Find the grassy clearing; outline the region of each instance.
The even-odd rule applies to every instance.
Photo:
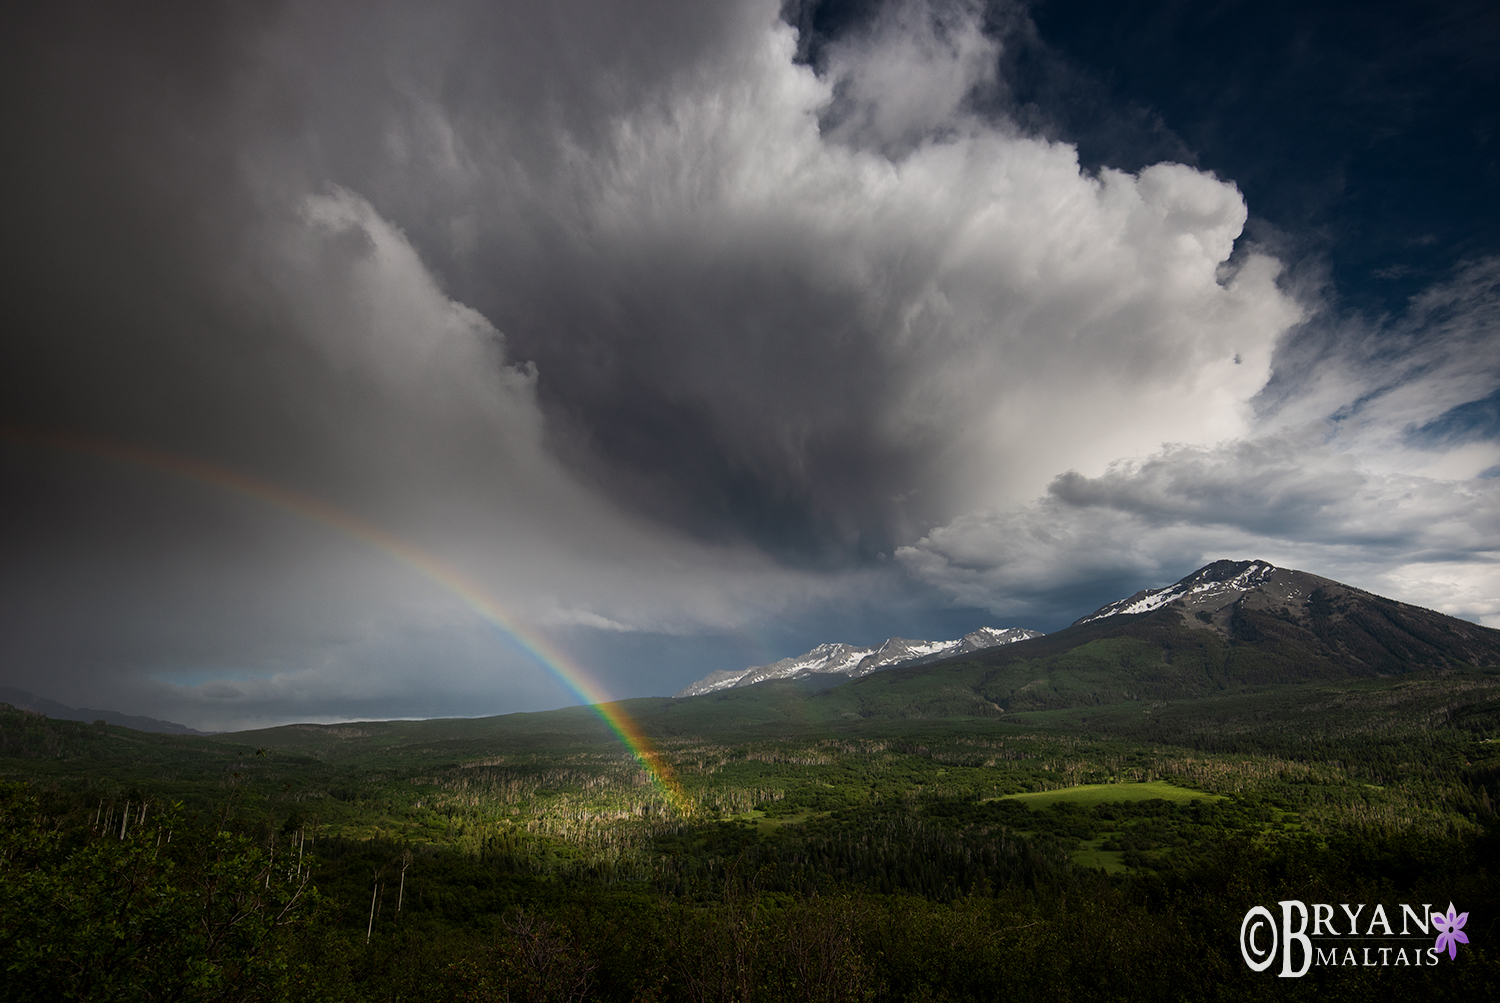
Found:
[[[1178,786],[1162,781],[1113,784],[1090,784],[1049,791],[1008,795],[1004,799],[1018,800],[1034,809],[1042,809],[1061,801],[1086,807],[1119,802],[1158,799],[1181,803],[1197,800],[1213,801],[1221,800],[1222,796]]]
[[[1102,844],[1108,840],[1112,834],[1100,837],[1086,842],[1070,854],[1072,860],[1080,866],[1101,869],[1108,873],[1126,873],[1128,869],[1123,862],[1124,854],[1119,851],[1102,849]]]
[[[731,816],[729,820],[747,823],[762,831],[772,832],[784,826],[788,825],[805,823],[812,813],[806,811],[789,815],[769,816],[764,812],[757,809],[752,810]]]

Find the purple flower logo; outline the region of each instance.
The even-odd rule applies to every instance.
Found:
[[[1457,947],[1459,943],[1469,944],[1468,936],[1461,931],[1468,918],[1468,912],[1457,914],[1454,905],[1450,902],[1447,913],[1433,913],[1431,917],[1432,923],[1440,932],[1435,945],[1435,950],[1441,952],[1446,948],[1452,961],[1456,959]]]

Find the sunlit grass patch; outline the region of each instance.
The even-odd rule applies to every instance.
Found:
[[[1113,784],[1089,784],[1049,791],[1008,795],[1003,798],[1017,800],[1034,809],[1041,809],[1060,802],[1072,803],[1087,807],[1124,801],[1136,801],[1158,799],[1181,803],[1197,800],[1213,801],[1221,800],[1222,796],[1176,785],[1162,781]]]
[[[774,830],[788,825],[805,823],[812,813],[804,811],[793,814],[768,816],[765,812],[758,809],[754,809],[731,816],[731,821],[738,821],[747,823],[763,830]]]

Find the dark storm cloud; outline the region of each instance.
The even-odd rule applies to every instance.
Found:
[[[696,7],[453,3],[417,6],[224,7],[169,23],[166,7],[129,27],[86,6],[60,7],[16,28],[24,59],[11,63],[22,159],[10,165],[13,188],[29,192],[10,240],[17,337],[7,341],[8,420],[22,426],[84,430],[205,459],[350,509],[458,563],[525,619],[567,630],[734,630],[801,599],[834,598],[864,578],[799,576],[775,566],[841,566],[886,550],[998,489],[1023,498],[1056,472],[1049,449],[1110,455],[1172,421],[1144,392],[1196,402],[1205,429],[1238,430],[1237,403],[1260,386],[1275,335],[1297,312],[1273,289],[1274,263],[1254,260],[1222,273],[1245,213],[1234,187],[1181,168],[1085,177],[1069,147],[1030,140],[974,113],[1000,48],[975,5],[894,6],[826,45],[820,71],[797,62],[797,40],[768,2]],[[298,545],[275,513],[252,514],[239,534],[208,504],[139,472],[144,504],[105,476],[89,504],[20,512],[7,525],[39,539],[40,588],[12,660],[83,683],[105,666],[187,682],[211,674],[295,674],[363,645],[402,647],[401,624],[463,621],[399,568],[359,572],[370,592],[322,585],[345,567],[374,567],[333,538]],[[87,622],[89,651],[22,641]],[[13,498],[78,489],[44,471]],[[133,505],[156,506],[149,518],[120,520]],[[97,541],[74,559],[69,541]]]
[[[1003,259],[1035,241],[1038,226],[1077,227],[1072,237],[1144,245],[1179,226],[1212,228],[1210,255],[1227,253],[1243,209],[1231,188],[1210,185],[1189,196],[1182,176],[1162,172],[1141,189],[1153,214],[1173,200],[1199,201],[1186,215],[1122,235],[1124,205],[1089,190],[1068,149],[1030,143],[972,114],[973,100],[992,84],[999,43],[985,34],[977,4],[890,5],[824,46],[819,76],[795,62],[795,42],[767,3],[727,7],[687,32],[664,10],[598,17],[447,5],[438,12],[391,9],[344,32],[326,13],[306,24],[296,20],[267,48],[286,76],[296,75],[304,127],[263,152],[264,163],[320,172],[366,198],[400,226],[456,299],[477,309],[504,333],[509,357],[534,363],[551,445],[626,504],[710,540],[747,540],[791,562],[833,567],[873,555],[953,510],[954,430],[983,425],[994,404],[978,382],[993,362],[970,365],[986,326],[979,315],[998,306],[997,345],[1069,334],[1080,326],[1176,325],[1181,303],[1120,303],[1138,316],[1056,317],[1069,275],[1002,278],[990,292],[979,288],[979,260],[952,263],[955,244]],[[1161,350],[1133,353],[1131,367],[1150,373]],[[1000,215],[1014,212],[1027,233],[1006,237]],[[1021,408],[1033,391],[1000,377]],[[1266,333],[1246,333],[1239,348],[1253,356]],[[1104,265],[1099,282],[1107,286],[1121,261]],[[1088,352],[1104,365],[1111,350],[1094,344]]]
[[[1426,493],[1439,476],[1471,478],[1488,439],[1450,431],[1496,384],[1461,358],[1485,347],[1482,264],[1430,292],[1403,323],[1322,322],[1314,301],[1293,296],[1279,262],[1243,237],[1249,210],[1233,180],[1181,163],[1081,164],[1058,121],[1016,98],[1018,59],[1041,42],[1024,6],[951,2],[802,7],[783,18],[777,3],[357,3],[50,6],[4,13],[8,139],[3,356],[3,641],[5,681],[70,703],[179,717],[191,724],[529,707],[567,698],[457,595],[348,528],[369,521],[471,579],[518,625],[552,632],[622,692],[672,692],[713,637],[736,658],[775,660],[747,636],[803,649],[842,623],[880,641],[882,621],[957,632],[983,608],[1057,618],[1100,587],[1164,572],[1224,544],[1285,537],[1296,514],[1358,548],[1343,490],[1356,485],[1375,512],[1399,489]],[[1443,511],[1452,527],[1486,530],[1484,501]],[[1333,447],[1297,430],[1344,420]],[[123,441],[159,452],[121,463]]]
[[[298,67],[312,67],[304,94],[319,136],[332,124],[341,140],[319,156],[326,172],[380,203],[444,271],[460,299],[479,308],[505,332],[513,356],[536,363],[554,445],[638,509],[714,539],[749,538],[791,561],[842,562],[854,551],[879,549],[895,517],[887,482],[909,485],[917,476],[911,449],[870,435],[884,400],[901,389],[899,371],[870,347],[871,305],[803,235],[715,202],[754,166],[723,162],[708,137],[673,116],[691,116],[699,90],[720,91],[731,115],[755,116],[760,52],[769,8],[751,3],[681,17],[670,9],[494,10],[456,5],[446,9],[465,31],[434,30],[430,12],[394,11],[365,49],[348,49],[342,31],[294,32]],[[630,124],[645,129],[682,125],[680,152],[630,148]],[[349,81],[370,73],[369,47],[390,53],[371,79],[349,94]]]
[[[183,352],[186,333],[213,300],[205,284],[224,271],[230,236],[244,220],[233,212],[231,147],[216,116],[245,57],[238,40],[249,24],[207,4],[180,18],[146,6],[129,16],[116,7],[66,4],[8,7],[5,101],[9,143],[3,169],[8,194],[4,273],[8,294],[4,395],[9,417],[57,423],[150,422],[153,405],[180,427],[180,410],[201,407],[201,367],[214,353]],[[238,327],[213,324],[213,340],[234,342]]]
[[[615,516],[540,452],[533,370],[509,365],[500,333],[476,313],[446,298],[401,234],[341,188],[334,160],[367,156],[346,114],[380,119],[383,91],[324,107],[302,78],[318,68],[285,59],[305,36],[346,51],[346,99],[386,76],[379,25],[363,38],[359,9],[322,7],[297,25],[278,7],[138,8],[75,4],[8,12],[7,94],[15,156],[7,159],[6,329],[0,374],[5,402],[5,670],[10,681],[81,703],[177,707],[185,716],[221,724],[238,714],[341,713],[300,696],[326,684],[290,685],[307,672],[343,680],[335,689],[368,713],[404,713],[407,674],[436,661],[454,671],[423,675],[450,703],[464,673],[486,664],[492,710],[558,700],[526,658],[482,645],[457,652],[440,642],[443,629],[472,630],[476,618],[442,590],[329,531],[170,472],[49,446],[34,432],[79,431],[203,460],[343,506],[464,563],[508,606],[538,623],[618,627],[588,607],[645,584],[646,597],[613,603],[612,612],[669,629],[726,617],[735,588],[705,600],[696,584],[665,586],[700,596],[657,605],[648,583],[723,568],[775,573],[754,556],[686,554],[645,525]],[[571,56],[604,71],[630,51],[628,26],[576,16],[600,30]],[[521,105],[576,107],[571,81],[608,98],[609,84],[553,66],[553,82],[515,95]],[[171,697],[171,683],[230,676],[242,701],[193,690]],[[567,9],[531,16],[533,37],[571,31]],[[557,46],[533,55],[533,71],[549,66]],[[539,79],[523,71],[511,88]]]

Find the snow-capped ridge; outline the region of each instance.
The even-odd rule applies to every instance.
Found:
[[[1221,608],[1242,596],[1288,576],[1302,574],[1273,566],[1267,562],[1256,560],[1241,562],[1222,560],[1209,564],[1168,587],[1140,591],[1128,597],[1111,603],[1076,621],[1074,627],[1113,616],[1151,612],[1180,600],[1196,608]]]
[[[795,680],[817,675],[842,675],[852,679],[883,669],[921,664],[952,655],[958,655],[1041,636],[1041,632],[1020,628],[982,627],[958,639],[946,641],[912,640],[892,637],[878,646],[862,647],[841,643],[824,643],[801,655],[783,659],[772,664],[711,673],[673,696],[678,698],[701,695],[726,689],[747,686],[770,680]]]

